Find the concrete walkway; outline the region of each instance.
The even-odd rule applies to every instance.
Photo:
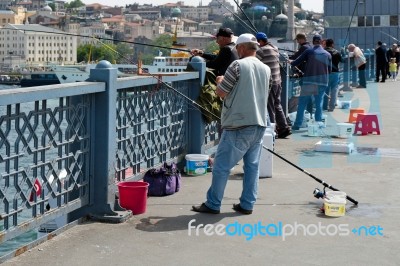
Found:
[[[345,216],[334,218],[326,216],[319,211],[324,201],[312,197],[314,188],[324,188],[303,172],[274,156],[273,178],[260,179],[259,197],[252,215],[244,216],[232,211],[232,204],[238,202],[242,184],[242,172],[239,166],[233,171],[227,186],[220,215],[199,214],[190,211],[191,206],[203,202],[211,180],[211,175],[184,177],[182,191],[172,196],[157,198],[149,198],[146,213],[134,217],[122,224],[107,224],[91,222],[80,224],[23,254],[4,263],[6,265],[173,265],[400,265],[399,247],[400,243],[399,223],[400,219],[399,191],[400,183],[400,129],[399,125],[400,113],[400,81],[384,83],[368,83],[368,89],[356,89],[352,92],[346,92],[343,99],[352,100],[353,107],[362,107],[371,112],[379,112],[381,135],[354,136],[350,140],[358,150],[349,155],[317,152],[313,151],[314,144],[322,138],[307,136],[307,131],[301,130],[286,139],[277,139],[274,150],[287,159],[359,201],[359,205],[355,206],[348,201]],[[328,115],[327,135],[336,134],[336,122],[347,122],[349,110],[338,109]],[[224,226],[228,226],[231,235],[218,235]],[[188,230],[188,223],[195,227],[208,224],[206,228]],[[258,232],[255,227],[266,226]]]

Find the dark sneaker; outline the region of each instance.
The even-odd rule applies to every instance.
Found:
[[[243,214],[248,215],[252,214],[253,210],[248,210],[244,209],[239,205],[241,204],[233,204],[233,210],[234,210]]]
[[[199,206],[192,206],[192,211],[203,213],[219,214],[220,212],[220,210],[215,210],[210,208],[205,205],[205,203],[203,203]]]
[[[280,132],[279,131],[277,135],[279,139],[281,138],[285,138],[292,134],[291,130],[289,129],[291,128],[286,128]]]

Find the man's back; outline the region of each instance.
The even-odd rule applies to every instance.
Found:
[[[264,46],[260,47],[260,48],[257,52],[257,58],[262,62],[270,67],[271,71],[272,78],[272,82],[273,84],[277,84],[281,83],[280,69],[278,48],[269,43],[268,43]]]

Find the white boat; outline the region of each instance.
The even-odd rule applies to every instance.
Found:
[[[146,74],[175,73],[182,72],[186,70],[189,61],[189,57],[165,56],[158,56],[154,58],[152,65],[143,65],[140,67],[141,71],[138,71],[138,65],[130,64],[116,64],[112,66],[118,69],[118,76],[128,76],[140,73]],[[87,65],[65,66],[54,66],[52,70],[59,80],[61,84],[62,83],[80,82],[88,79],[90,74],[90,69],[96,68],[96,64],[85,64]]]

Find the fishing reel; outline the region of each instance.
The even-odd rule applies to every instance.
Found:
[[[314,197],[318,199],[320,198],[324,198],[325,196],[325,187],[322,192],[320,189],[316,188],[315,188],[313,192]]]

